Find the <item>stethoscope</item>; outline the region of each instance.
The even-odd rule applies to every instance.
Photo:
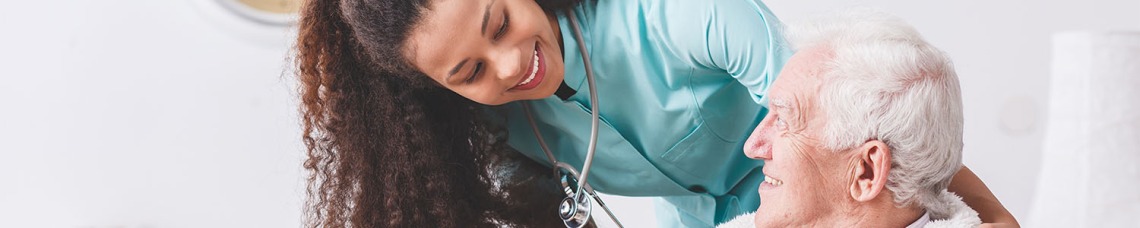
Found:
[[[557,159],[553,154],[543,139],[535,122],[528,103],[523,102],[523,108],[538,142],[554,168],[555,176],[559,177],[561,186],[567,195],[560,204],[558,214],[568,228],[579,228],[584,226],[590,218],[592,209],[589,197],[593,198],[604,210],[618,227],[624,227],[586,181],[591,167],[597,144],[600,117],[599,116],[597,92],[592,68],[575,14],[569,10],[566,10],[583,60],[589,88],[592,114],[591,125],[591,135],[585,160],[580,175],[574,167]]]

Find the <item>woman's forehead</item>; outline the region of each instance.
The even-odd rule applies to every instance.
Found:
[[[480,38],[480,29],[486,8],[492,0],[440,0],[432,3],[423,13],[419,22],[413,29],[409,37],[406,54],[412,61],[414,65],[426,74],[434,77],[440,75],[446,74],[450,66],[461,60],[458,54],[471,41]]]
[[[441,29],[453,28],[459,24],[466,23],[473,23],[477,25],[483,14],[491,4],[499,0],[437,0],[431,2],[421,16],[421,26],[426,25],[434,25]]]

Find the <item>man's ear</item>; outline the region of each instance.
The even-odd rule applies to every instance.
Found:
[[[891,166],[891,152],[889,147],[881,141],[877,140],[870,140],[857,148],[856,155],[856,164],[854,168],[854,173],[850,188],[850,193],[853,199],[859,202],[866,202],[874,199],[885,187]]]

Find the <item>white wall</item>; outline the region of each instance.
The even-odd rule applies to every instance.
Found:
[[[282,75],[286,61],[288,33],[283,30],[260,28],[204,7],[212,0],[158,1],[130,0],[99,1],[51,0],[47,1],[8,1],[0,10],[0,103],[0,217],[6,226],[21,227],[296,227],[299,223],[303,172],[299,165],[303,153],[299,138],[292,78]],[[901,0],[823,1],[770,0],[766,2],[785,22],[800,19],[810,12],[855,4],[880,6],[909,20],[936,45],[951,54],[959,70],[966,107],[966,162],[1019,218],[1026,219],[1037,178],[1047,92],[1050,33],[1069,30],[1140,29],[1140,0],[1040,1],[905,1]],[[643,198],[610,197],[627,225],[651,223],[650,201]]]
[[[300,220],[302,147],[299,141],[291,78],[281,76],[287,47],[285,30],[240,29],[244,20],[213,17],[212,11],[197,8],[202,4],[213,2],[124,0],[108,1],[52,1],[7,1],[0,9],[0,76],[0,182],[0,219],[5,227],[297,227]]]

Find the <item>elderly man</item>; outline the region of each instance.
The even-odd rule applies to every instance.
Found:
[[[949,59],[940,51],[924,41],[912,27],[890,15],[865,10],[847,12],[837,17],[791,28],[788,38],[798,51],[789,61],[769,92],[770,112],[749,138],[744,150],[749,157],[764,160],[765,181],[758,189],[762,202],[755,215],[744,215],[721,227],[970,227],[979,226],[978,215],[947,189],[951,179],[961,167],[962,135],[963,122],[959,83]]]

